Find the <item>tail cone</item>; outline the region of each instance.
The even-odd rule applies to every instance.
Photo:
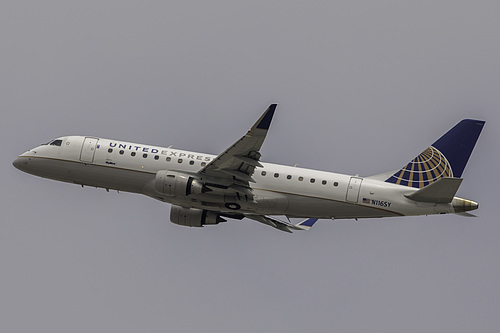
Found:
[[[478,209],[479,205],[478,203],[470,200],[458,198],[454,198],[452,202],[453,207],[456,213],[464,212]]]

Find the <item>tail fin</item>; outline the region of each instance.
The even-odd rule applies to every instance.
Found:
[[[423,152],[401,169],[388,178],[386,182],[417,188],[422,188],[444,177],[449,177],[460,178],[463,172],[474,147],[480,134],[485,122],[480,120],[465,119],[461,121]]]

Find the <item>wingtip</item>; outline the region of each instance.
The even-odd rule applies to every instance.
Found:
[[[308,230],[313,227],[313,225],[319,220],[316,218],[309,218],[295,225],[297,227],[303,230]]]
[[[276,102],[275,104],[271,104],[261,117],[257,123],[255,127],[255,128],[260,129],[268,130],[270,126],[273,116],[278,104]]]

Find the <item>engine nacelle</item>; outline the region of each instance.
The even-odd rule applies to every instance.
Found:
[[[210,211],[192,208],[186,208],[175,205],[171,206],[170,218],[171,222],[180,225],[194,227],[201,227],[205,225],[213,225],[222,222],[226,221],[217,213]]]
[[[187,196],[191,194],[201,194],[203,190],[203,185],[201,182],[187,174],[179,172],[166,170],[161,170],[157,172],[155,180],[155,190],[159,193],[164,195],[173,196]]]

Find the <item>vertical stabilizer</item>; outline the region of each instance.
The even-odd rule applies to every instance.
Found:
[[[417,188],[422,188],[444,177],[449,177],[460,178],[463,172],[483,127],[485,122],[480,120],[465,119],[460,122],[440,138],[433,144],[409,163],[386,180],[386,182]]]

